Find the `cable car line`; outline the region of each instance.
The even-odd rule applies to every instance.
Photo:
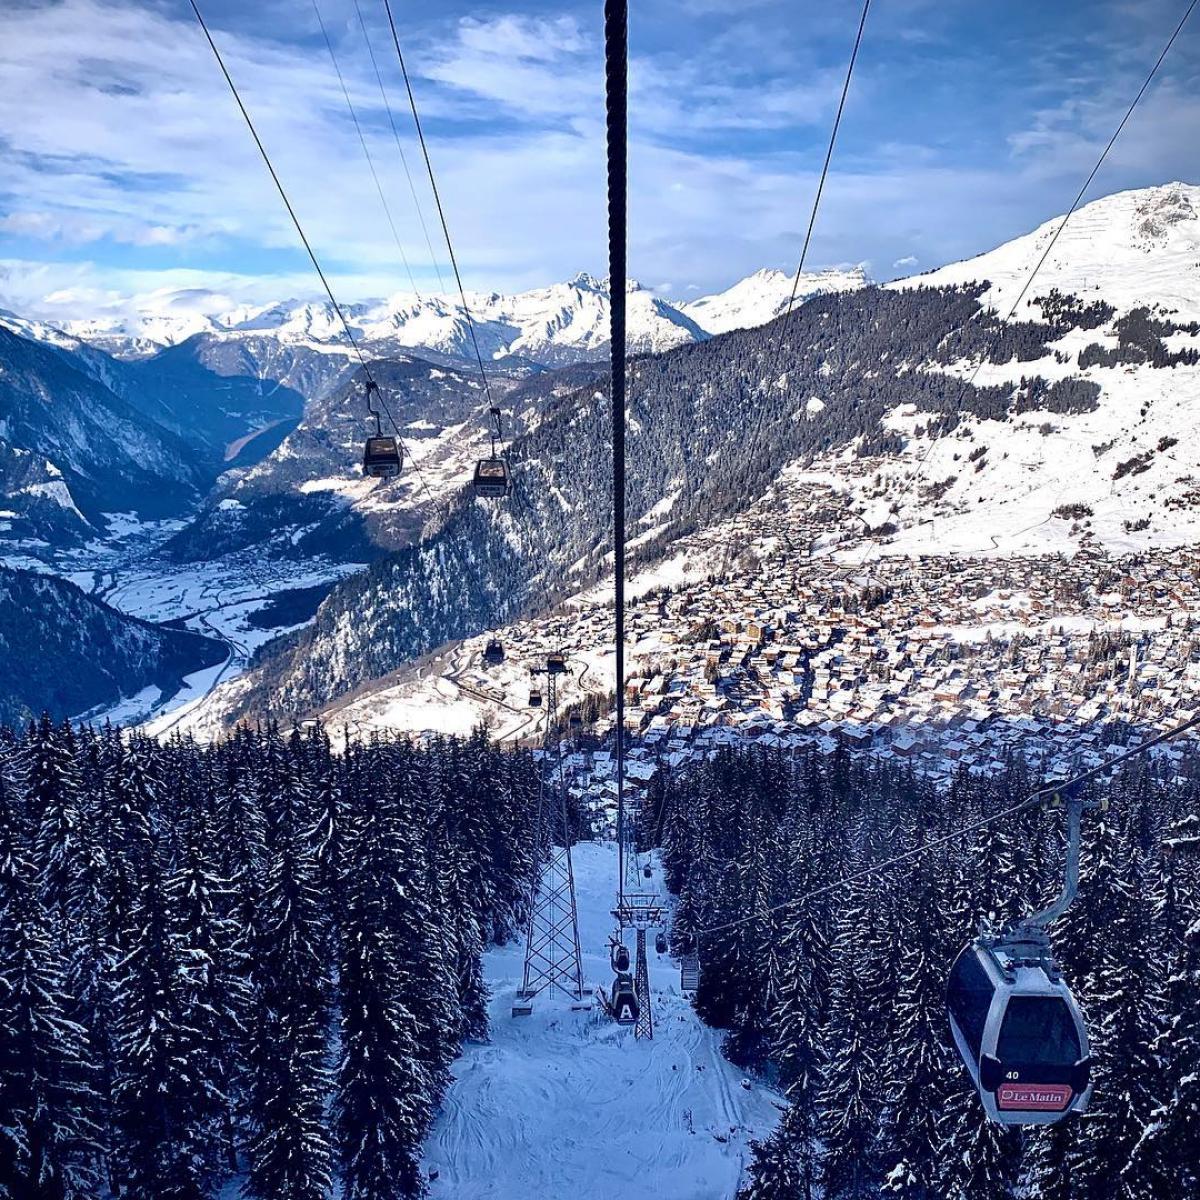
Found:
[[[412,116],[449,257],[490,414],[495,424],[492,454],[488,459],[478,461],[472,482],[475,494],[500,498],[514,492],[523,508],[525,503],[508,466],[499,409],[494,399],[478,340],[476,324],[468,302],[427,143],[389,0],[383,1],[394,46],[404,82]],[[497,440],[500,445],[500,455],[494,453]]]
[[[622,908],[625,888],[625,605],[626,509],[625,482],[626,333],[627,215],[627,0],[604,0],[607,195],[610,298],[610,346],[614,544],[615,694],[618,870],[618,909]]]
[[[781,351],[796,299],[834,149],[844,110],[856,61],[862,40],[871,0],[864,0],[860,20],[848,65],[818,184],[810,214],[797,269],[794,275],[791,292],[776,346],[776,363]]]
[[[765,908],[751,915],[720,924],[690,931],[697,938],[745,925],[838,890],[848,885],[884,872],[895,866],[914,859],[929,851],[957,840],[970,833],[994,824],[1003,819],[1044,803],[1065,792],[1074,792],[1083,784],[1158,746],[1200,726],[1199,714],[1108,761],[1068,779],[1049,784],[1033,792],[1022,801],[911,849],[843,877],[835,882],[806,892],[783,903]]]
[[[397,30],[389,0],[383,0],[394,45],[404,81],[415,127],[425,163],[430,184],[467,323],[478,367],[489,406],[494,406],[489,383],[478,343],[474,320],[467,302],[459,268],[428,149],[424,135],[414,94],[399,40]]]
[[[354,6],[362,35],[367,48],[394,140],[430,257],[431,264],[437,276],[440,290],[445,293],[446,287],[439,261],[433,249],[422,206],[418,197],[403,146],[370,37],[366,25],[359,0],[354,0]]]
[[[1073,201],[1029,275],[1003,321],[998,324],[973,372],[963,382],[954,401],[951,416],[958,413],[964,396],[989,360],[1008,322],[1012,320],[1038,273],[1044,264],[1129,120],[1152,82],[1166,57],[1200,0],[1192,0],[1189,4],[1119,123],[1103,149]],[[911,483],[919,479],[934,447],[940,440],[940,435],[932,440],[918,460],[917,467],[902,488],[902,496]]]
[[[410,283],[419,300],[420,294],[406,253],[403,246],[356,111],[353,104],[318,4],[318,0],[310,0],[313,10],[351,118],[380,202]]]
[[[404,179],[408,179],[408,194],[413,197],[413,206],[416,210],[416,219],[421,223],[421,233],[425,240],[425,246],[430,254],[430,262],[438,279],[438,288],[445,292],[446,282],[442,276],[442,266],[433,250],[433,242],[430,237],[430,230],[425,222],[425,211],[416,193],[416,186],[413,181],[413,174],[408,168],[408,155],[404,154],[404,145],[400,139],[400,131],[396,127],[396,118],[383,83],[383,74],[379,69],[379,62],[374,51],[359,0],[354,0],[354,12],[358,15],[362,38],[367,48],[367,54],[371,56],[371,66],[379,88],[379,97],[388,116],[392,139],[396,144],[396,151],[400,158],[400,163],[404,170]]]
[[[225,80],[317,275],[332,306],[342,325],[349,343],[360,364],[370,390],[377,396],[397,436],[397,441],[412,463],[417,476],[430,502],[436,502],[433,494],[386,401],[374,378],[367,360],[333,291],[257,130],[237,87],[214,40],[196,0],[188,0]]]
[[[789,326],[832,158],[857,58],[862,41],[871,0],[864,0],[860,17],[822,167],[810,212],[797,269],[793,278],[791,291],[773,351],[768,351],[768,364],[763,379],[764,392],[770,388],[772,376],[778,369],[783,350],[785,337]],[[748,445],[747,458],[751,458],[758,446],[763,429],[765,403],[760,403],[755,412],[754,425]]]

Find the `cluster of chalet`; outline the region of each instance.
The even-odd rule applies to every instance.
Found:
[[[932,775],[946,775],[962,763],[984,769],[1018,750],[1052,772],[1092,764],[1191,715],[1200,694],[1200,556],[1195,548],[1166,549],[1118,559],[1087,543],[1074,557],[875,559],[867,569],[841,567],[832,558],[813,554],[821,535],[795,515],[807,510],[789,505],[787,512],[740,532],[753,553],[713,579],[650,592],[628,608],[629,671],[624,686],[633,784],[663,759],[678,760],[728,740],[752,738],[770,746],[836,748],[907,760]],[[612,611],[599,604],[522,627],[526,636],[574,651],[595,649],[612,636]],[[597,783],[612,772],[606,751],[573,765]]]

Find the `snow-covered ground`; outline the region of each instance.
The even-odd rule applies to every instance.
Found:
[[[750,1158],[750,1140],[767,1135],[778,1120],[782,1097],[727,1064],[720,1054],[721,1032],[704,1027],[679,991],[678,964],[649,950],[656,1033],[652,1041],[635,1041],[631,1029],[614,1025],[600,1011],[572,1012],[566,997],[538,997],[531,1017],[512,1018],[511,1006],[523,973],[523,941],[486,953],[483,968],[492,991],[490,1044],[468,1046],[453,1068],[454,1079],[425,1151],[432,1200],[603,1200],[635,1196],[650,1200],[730,1200]],[[574,866],[587,988],[611,983],[607,947],[616,870],[616,849],[613,843],[585,843],[574,848]]]
[[[1038,315],[1034,300],[1054,289],[1077,295],[1086,304],[1099,297],[1123,311],[1152,302],[1174,311],[1176,320],[1186,321],[1200,317],[1200,186],[1177,181],[1160,186],[1124,191],[1093,200],[1078,210],[1055,241],[1063,216],[1057,216],[1031,232],[977,256],[887,285],[900,288],[921,284],[932,286],[987,280],[993,285],[985,295],[986,304],[1006,314],[1053,239],[1054,245],[1038,273],[1018,320]]]

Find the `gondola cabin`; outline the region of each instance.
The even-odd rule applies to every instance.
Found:
[[[640,1006],[637,999],[632,976],[626,972],[619,975],[612,986],[610,1009],[613,1018],[618,1024],[629,1025],[636,1023],[640,1010]]]
[[[363,469],[366,476],[378,478],[392,478],[398,476],[401,470],[401,458],[396,438],[384,436],[367,437],[363,459]]]
[[[668,952],[668,940],[665,933],[659,931],[655,937],[655,950],[657,954],[662,955]]]
[[[547,655],[546,668],[547,672],[553,674],[563,674],[566,670],[566,664],[565,655],[560,652],[552,652]]]
[[[531,687],[529,694],[529,703],[530,707],[541,707],[542,703],[542,696],[540,690],[535,687]]]
[[[502,643],[497,639],[490,639],[486,645],[483,656],[484,661],[487,665],[494,666],[499,665],[504,662],[505,655]]]
[[[614,973],[619,975],[630,971],[630,956],[628,948],[619,941],[611,945],[610,954],[610,962]]]
[[[979,1092],[987,1117],[1007,1125],[1050,1124],[1074,1111],[1084,1111],[1090,1097],[1090,1053],[1085,1025],[1071,992],[1048,959],[1041,961],[1011,957],[1002,946],[989,946],[977,941],[965,947],[952,968],[947,993],[949,1021],[956,1046]]]
[[[472,483],[475,494],[482,497],[501,498],[509,494],[510,482],[507,465],[503,459],[498,457],[490,457],[477,461]]]

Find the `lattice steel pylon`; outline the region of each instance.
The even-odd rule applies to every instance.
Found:
[[[557,674],[547,670],[546,721],[543,750],[554,748],[555,777],[549,781],[544,760],[535,829],[535,849],[542,863],[531,892],[523,981],[512,1015],[528,1015],[533,998],[545,990],[562,992],[575,1002],[582,1001],[584,984],[567,810],[567,793],[563,785],[561,743],[554,733],[557,710]]]
[[[646,929],[644,925],[637,928],[636,942],[635,992],[639,1007],[634,1030],[636,1038],[653,1039],[653,1020],[651,998],[648,977],[648,970],[646,946]]]

